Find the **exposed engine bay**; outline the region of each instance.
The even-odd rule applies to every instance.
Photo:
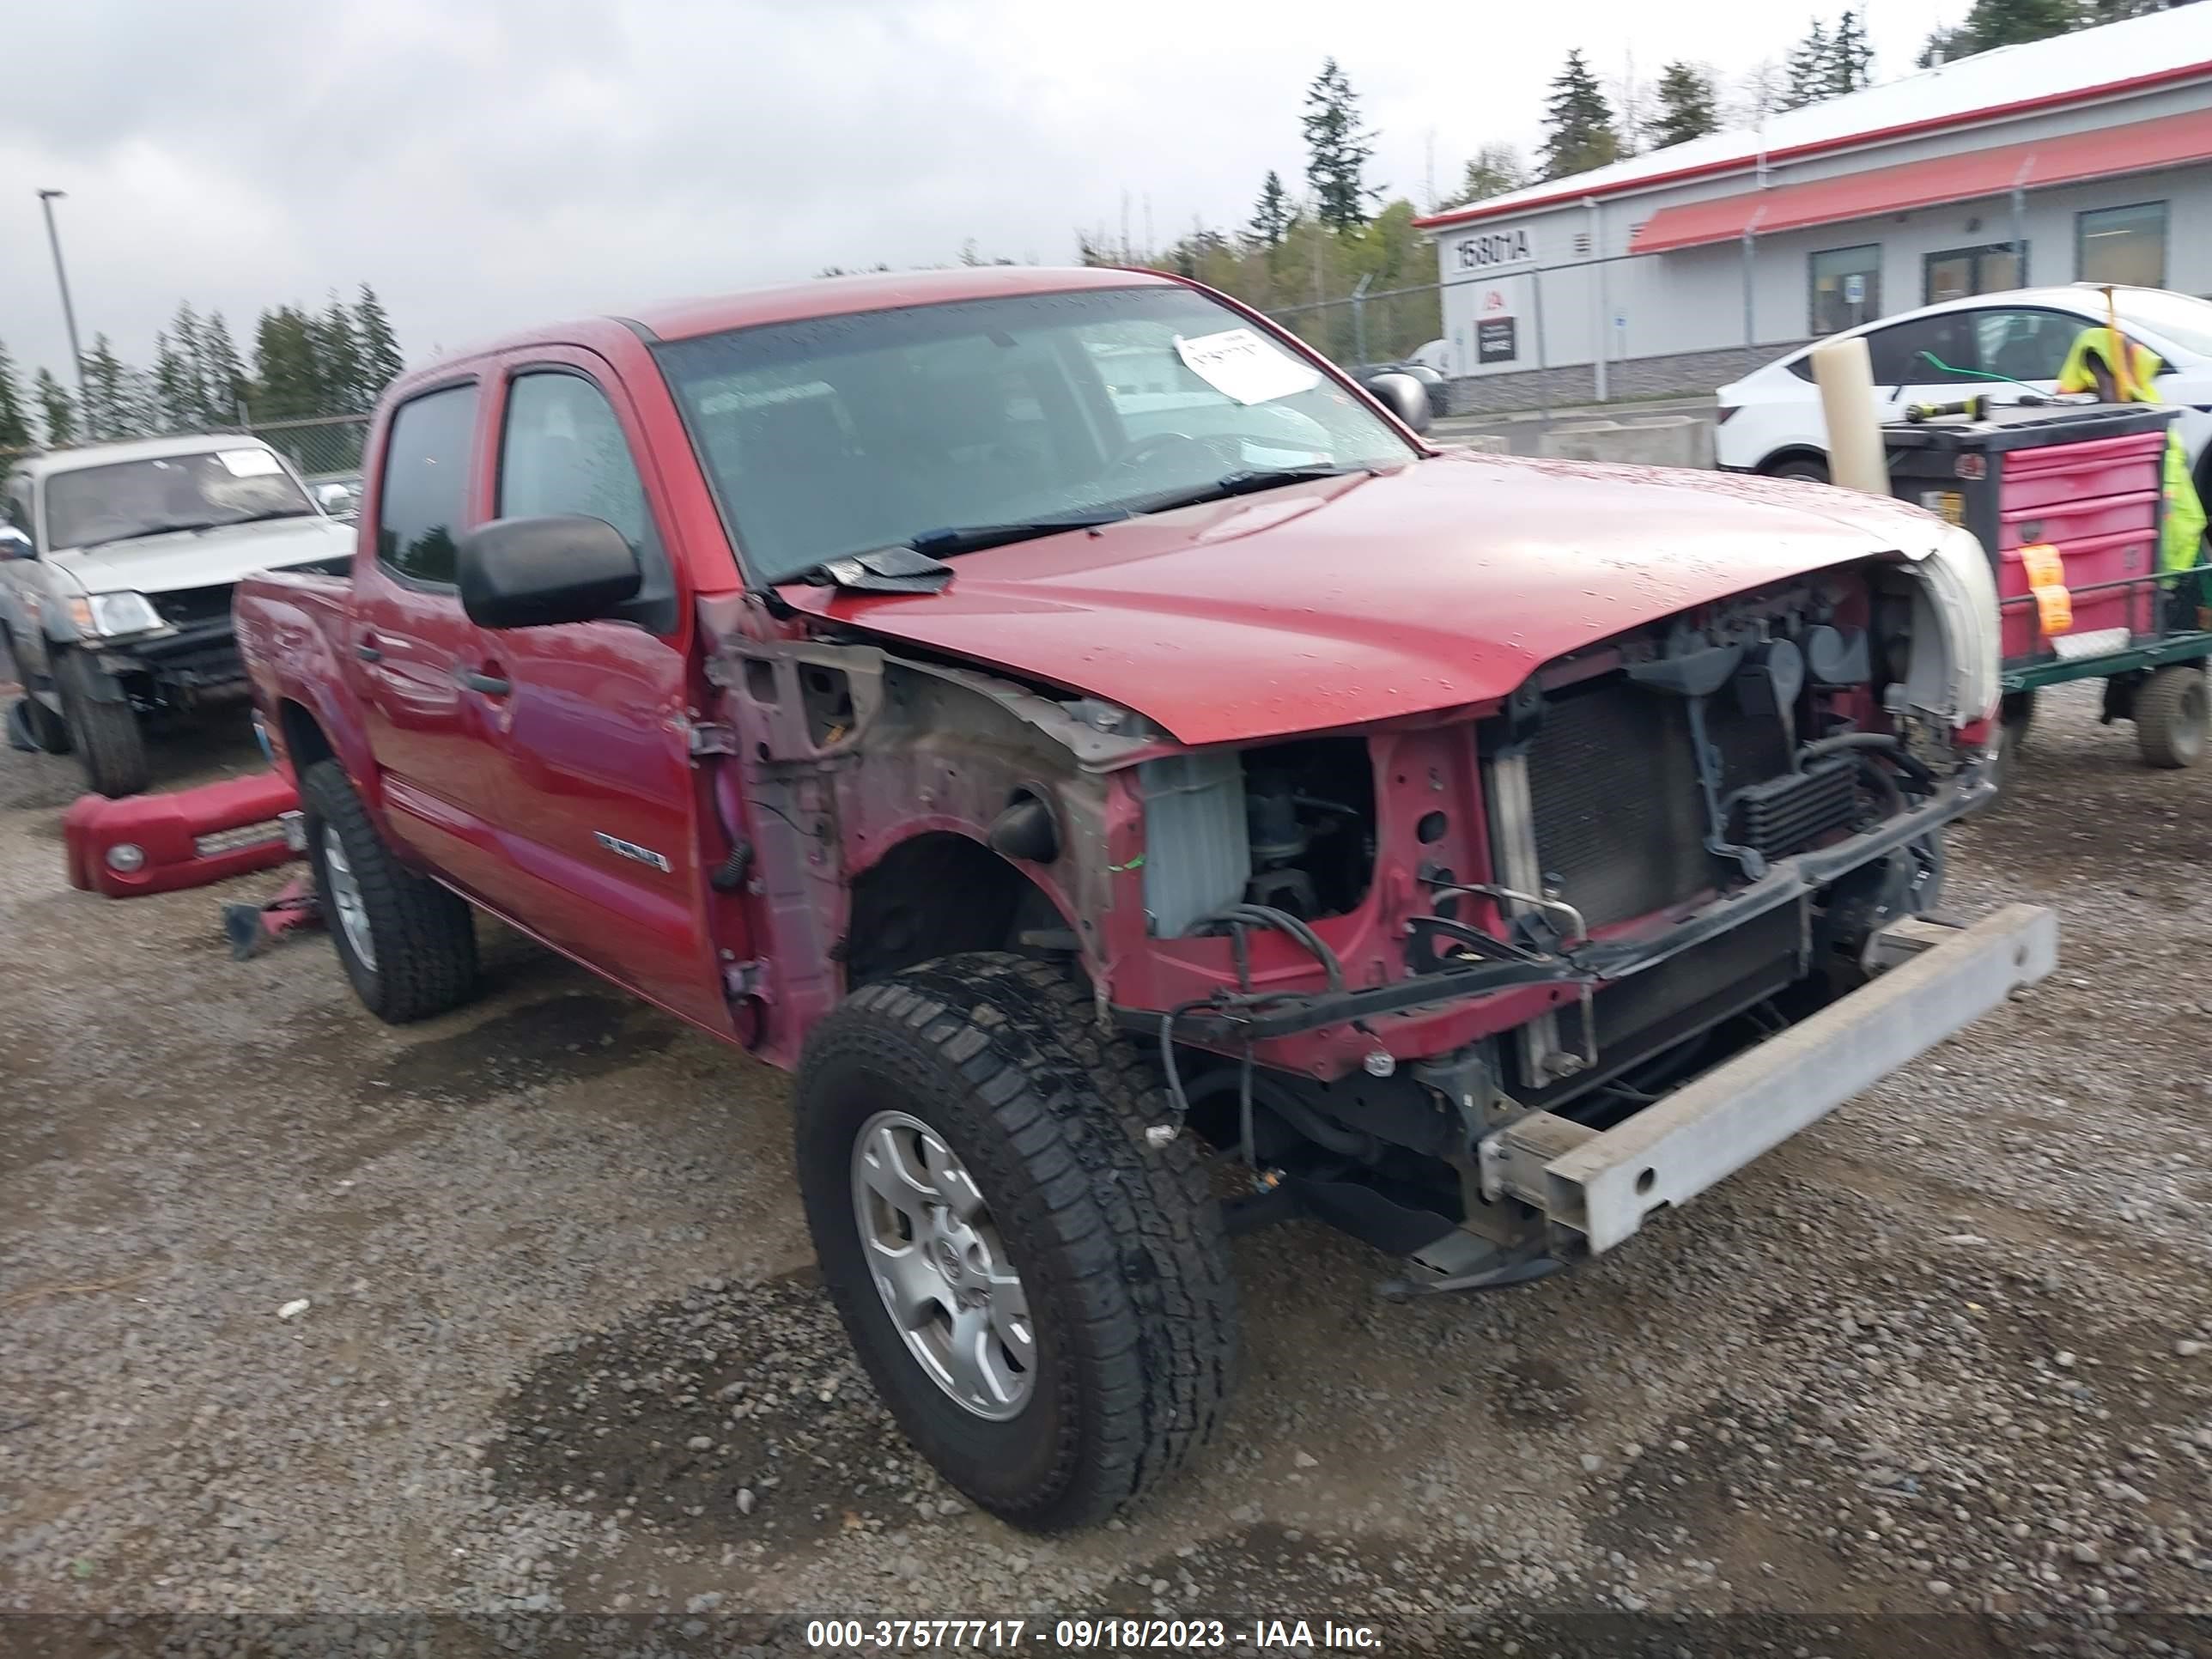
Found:
[[[1206,1132],[1273,1173],[1256,1208],[1280,1207],[1285,1183],[1370,1241],[1407,1254],[1437,1225],[1511,1233],[1510,1206],[1486,1217],[1473,1150],[1498,1125],[1540,1111],[1594,1131],[1620,1122],[1688,1078],[1800,1020],[1866,981],[1868,942],[1882,928],[1933,908],[1942,888],[1941,824],[1980,787],[1972,756],[1916,702],[1912,643],[1933,621],[1911,574],[1867,565],[1712,605],[1546,665],[1494,716],[1472,725],[1486,823],[1481,854],[1464,865],[1425,856],[1414,873],[1430,903],[1402,923],[1403,980],[1349,988],[1329,942],[1374,879],[1376,784],[1358,788],[1360,738],[1322,739],[1145,763],[1147,846],[1178,850],[1146,866],[1147,923],[1157,936],[1233,933],[1242,964],[1249,929],[1283,932],[1322,960],[1333,989],[1303,1000],[1232,994],[1179,1017],[1178,1033],[1208,1033],[1214,1050],[1334,1018],[1366,1026],[1452,989],[1553,984],[1571,994],[1443,1056],[1399,1068],[1378,1045],[1364,1075],[1329,1081],[1238,1058],[1182,1063],[1176,1081]],[[1437,810],[1415,822],[1414,840],[1444,849],[1446,816]]]

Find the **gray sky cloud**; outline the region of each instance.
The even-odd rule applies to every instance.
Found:
[[[1582,0],[1544,9],[1458,0],[1273,0],[1266,6],[1173,0],[1073,8],[1041,0],[331,0],[307,10],[264,0],[78,0],[70,7],[21,8],[9,28],[10,95],[0,103],[0,333],[21,364],[64,368],[67,353],[34,188],[56,186],[81,327],[140,362],[179,299],[224,310],[243,345],[260,307],[374,284],[413,358],[550,316],[805,276],[828,264],[945,263],[972,237],[985,253],[1056,264],[1073,258],[1077,226],[1121,229],[1126,191],[1133,234],[1169,240],[1193,223],[1241,224],[1267,167],[1300,186],[1302,90],[1328,54],[1342,61],[1381,139],[1374,179],[1421,200],[1432,155],[1439,188],[1483,141],[1535,144],[1546,85],[1570,46],[1584,47],[1601,76],[1652,78],[1667,58],[1707,59],[1729,75],[1789,50],[1812,8],[1731,0],[1668,8],[1641,0]],[[1877,73],[1904,71],[1929,27],[1963,14],[1966,0],[1905,7],[1873,0]]]

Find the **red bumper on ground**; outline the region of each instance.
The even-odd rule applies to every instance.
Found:
[[[289,780],[275,771],[171,793],[112,799],[87,794],[69,808],[63,821],[71,886],[117,897],[180,890],[273,866],[292,856],[283,815],[298,810],[297,793]]]

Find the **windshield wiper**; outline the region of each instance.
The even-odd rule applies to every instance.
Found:
[[[1089,529],[1131,518],[1131,511],[1120,507],[1033,520],[940,527],[915,535],[905,544],[919,552],[943,557],[983,550],[1073,530]]]
[[[149,526],[80,544],[76,550],[86,551],[122,542],[178,533],[199,533],[218,526],[214,522],[187,522]]]
[[[1183,489],[1146,499],[1137,510],[1149,514],[1237,497],[1297,483],[1363,474],[1375,476],[1376,468],[1316,464],[1292,467],[1248,469],[1229,473],[1207,484]]]

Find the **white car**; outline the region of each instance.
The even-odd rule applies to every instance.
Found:
[[[120,443],[38,454],[15,467],[0,495],[0,630],[27,691],[32,736],[49,752],[75,751],[94,790],[114,797],[143,790],[149,775],[142,716],[242,701],[249,689],[233,635],[232,591],[244,574],[265,568],[344,572],[354,551],[356,530],[327,515],[280,454],[254,437],[204,435]]]
[[[1990,293],[1937,304],[1845,331],[1832,338],[1866,337],[1876,385],[1877,407],[1884,419],[1901,419],[1908,404],[1953,402],[1984,392],[1999,404],[2055,392],[2058,370],[2080,330],[2107,321],[2102,288],[2079,284]],[[1825,422],[1808,345],[1717,391],[1717,463],[1726,470],[1825,480],[1828,477]],[[2119,287],[2114,293],[2122,332],[2156,352],[2166,366],[2155,387],[2161,402],[2182,409],[2180,428],[2203,493],[2212,470],[2212,302],[2164,289]]]

